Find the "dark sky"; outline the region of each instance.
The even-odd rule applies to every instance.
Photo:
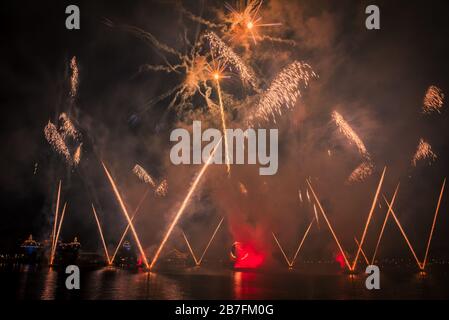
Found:
[[[352,248],[353,233],[360,234],[381,171],[386,164],[388,169],[385,193],[390,196],[399,180],[403,188],[397,209],[420,251],[427,236],[440,186],[448,171],[448,120],[447,103],[441,114],[423,115],[421,109],[424,93],[431,84],[449,93],[449,37],[448,1],[304,1],[266,1],[261,12],[267,22],[283,22],[281,29],[272,31],[275,36],[297,41],[297,46],[292,48],[272,43],[262,43],[256,52],[242,54],[267,84],[288,62],[298,59],[309,62],[320,76],[295,109],[280,121],[280,167],[278,176],[265,180],[255,177],[252,169],[239,169],[231,182],[216,169],[212,174],[215,179],[204,187],[182,225],[193,233],[203,226],[210,229],[219,214],[227,216],[229,233],[235,238],[238,232],[233,224],[249,225],[248,229],[263,233],[273,221],[292,223],[286,230],[285,240],[303,228],[309,212],[297,219],[297,190],[305,186],[305,177],[313,176],[337,227],[344,236],[347,247]],[[1,116],[0,135],[2,146],[0,183],[1,195],[0,249],[10,250],[31,232],[42,238],[49,230],[57,180],[64,179],[63,198],[69,202],[68,229],[63,236],[67,239],[79,234],[88,248],[97,247],[96,231],[89,204],[95,203],[105,224],[112,225],[105,234],[114,240],[123,222],[100,165],[100,159],[110,164],[124,190],[128,203],[136,203],[145,189],[135,179],[130,171],[135,162],[140,163],[159,178],[168,177],[171,194],[163,203],[153,196],[146,206],[147,215],[141,225],[147,243],[156,243],[170,216],[179,203],[196,169],[176,168],[169,164],[169,130],[182,122],[174,114],[161,118],[169,101],[163,101],[147,112],[138,114],[145,102],[179,83],[179,78],[158,73],[136,74],[141,65],[163,63],[157,51],[142,40],[118,28],[110,28],[101,23],[105,17],[119,24],[138,26],[178,50],[184,50],[180,39],[185,26],[192,38],[198,26],[187,18],[180,19],[179,7],[168,1],[8,1],[1,1],[2,48],[0,52]],[[43,129],[49,120],[56,121],[59,113],[65,111],[68,86],[68,64],[71,56],[77,56],[80,69],[80,84],[75,121],[83,133],[85,150],[81,166],[75,170],[69,169],[44,140]],[[345,185],[345,178],[361,161],[354,149],[346,144],[330,122],[330,113],[333,109],[341,112],[363,139],[376,165],[375,173],[367,181],[355,186]],[[410,160],[420,136],[429,141],[438,157],[434,164],[411,168]],[[211,21],[218,18],[216,12],[224,12],[221,1],[184,1],[184,8]],[[449,223],[447,200],[445,195],[435,241],[435,251],[443,255],[449,248],[445,228]],[[369,4],[378,4],[381,10],[381,31],[366,31],[364,8]],[[81,31],[65,30],[65,6],[78,3],[81,11]],[[240,180],[248,186],[250,196],[243,200],[232,192],[222,194],[220,190],[233,189]],[[329,163],[327,149],[335,149],[335,160]],[[402,242],[393,226],[387,235]],[[374,224],[376,229],[385,213],[383,208]],[[326,234],[321,244],[331,246],[332,242]],[[223,89],[237,92],[235,82]],[[33,175],[36,162],[38,166],[37,174]],[[264,184],[274,191],[265,191]]]

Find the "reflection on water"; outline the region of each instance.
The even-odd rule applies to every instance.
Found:
[[[0,267],[1,296],[11,299],[138,299],[167,299],[171,300],[186,299],[441,299],[449,297],[449,274],[446,270],[432,271],[427,273],[401,269],[384,271],[381,276],[381,291],[368,291],[364,286],[365,274],[347,274],[336,272],[323,272],[299,270],[284,270],[276,272],[220,270],[210,270],[206,268],[194,268],[169,272],[148,273],[140,270],[127,270],[111,267],[89,270],[81,270],[81,290],[66,290],[65,285],[66,275],[63,270],[55,270],[50,268],[26,266]]]
[[[44,277],[43,289],[41,297],[42,300],[51,300],[55,299],[55,290],[57,286],[57,276],[58,276],[57,272],[50,268],[45,272],[43,273]]]

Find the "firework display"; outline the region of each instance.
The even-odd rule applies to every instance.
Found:
[[[153,1],[131,4],[82,6],[83,28],[75,27],[77,5],[70,5],[63,30],[50,37],[26,39],[17,30],[16,59],[33,52],[35,58],[8,64],[5,106],[5,153],[1,186],[5,189],[5,235],[0,234],[0,271],[0,280],[13,273],[17,296],[41,299],[131,299],[168,300],[223,299],[343,299],[448,298],[446,273],[449,262],[446,182],[449,141],[444,134],[448,126],[445,104],[448,81],[445,73],[449,49],[440,39],[446,38],[442,23],[433,25],[434,18],[424,9],[421,29],[411,25],[409,33],[393,16],[415,16],[418,6],[387,3],[380,12],[390,15],[377,29],[375,14],[359,2],[354,9],[349,4],[309,3],[283,0],[181,1]],[[449,4],[437,3],[432,13],[445,21]],[[77,268],[81,273],[82,284],[66,280]],[[366,40],[365,31],[377,36],[374,44]],[[371,18],[358,27],[361,12]],[[411,44],[408,35],[412,30],[416,38]],[[17,238],[28,239],[17,247]],[[51,57],[42,58],[43,53],[53,52]],[[28,284],[40,286],[34,292]],[[31,46],[42,42],[42,49]],[[419,72],[409,73],[419,65]]]

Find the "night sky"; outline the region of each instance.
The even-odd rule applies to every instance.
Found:
[[[287,111],[277,124],[271,123],[267,127],[280,129],[279,173],[272,177],[259,177],[255,168],[239,167],[231,179],[227,179],[223,167],[213,167],[179,225],[191,234],[211,230],[221,215],[227,217],[223,241],[267,236],[258,246],[271,246],[270,227],[280,234],[284,241],[298,237],[312,216],[310,209],[298,205],[298,189],[305,189],[305,178],[311,177],[335,226],[349,251],[354,251],[353,236],[360,235],[383,167],[388,166],[384,192],[389,199],[399,181],[401,188],[395,209],[419,252],[423,252],[442,182],[448,174],[449,121],[446,101],[441,114],[424,115],[421,110],[424,94],[431,84],[449,94],[449,34],[449,1],[265,1],[260,12],[265,22],[282,22],[282,27],[263,30],[269,35],[296,41],[296,46],[264,42],[245,50],[236,49],[260,76],[264,89],[284,66],[296,59],[308,62],[319,75],[293,110]],[[50,231],[57,181],[63,179],[63,201],[68,201],[67,223],[62,233],[64,241],[79,235],[85,249],[101,248],[89,204],[96,204],[107,230],[104,235],[114,243],[125,223],[101,167],[101,159],[110,166],[131,208],[135,205],[146,189],[130,172],[135,163],[139,163],[159,179],[167,177],[169,184],[169,194],[164,200],[150,195],[138,226],[147,250],[153,251],[199,166],[175,167],[169,161],[169,133],[174,127],[187,126],[198,116],[208,119],[202,99],[193,99],[192,113],[163,115],[170,99],[164,100],[142,113],[143,106],[150,100],[178,84],[182,76],[153,72],[138,72],[141,65],[164,63],[155,48],[129,32],[104,25],[105,17],[118,25],[137,26],[177,50],[185,51],[182,37],[185,29],[191,39],[206,29],[181,14],[181,5],[167,1],[1,1],[2,48],[0,52],[1,116],[0,136],[2,147],[0,183],[1,193],[0,251],[11,251],[32,232],[41,241]],[[71,56],[77,56],[80,73],[80,86],[73,118],[83,135],[84,154],[78,169],[70,169],[45,140],[43,129],[49,120],[55,122],[66,107]],[[345,179],[361,160],[354,146],[348,144],[332,123],[330,115],[333,110],[341,112],[366,144],[375,164],[374,174],[363,182],[348,186]],[[446,193],[443,199],[432,250],[433,256],[449,258],[449,216]],[[217,20],[224,9],[221,1],[198,1],[182,1],[184,8],[211,21]],[[421,136],[430,143],[438,157],[432,165],[421,163],[415,168],[409,164]],[[395,256],[406,246],[392,223],[387,230],[385,255]],[[381,31],[368,31],[365,27],[365,6],[376,3],[381,9]],[[81,9],[81,30],[65,30],[65,6],[76,3]],[[313,236],[315,241],[309,252],[311,256],[336,249],[328,233],[321,231]],[[376,211],[367,246],[371,248],[386,211],[382,199],[382,207]],[[238,80],[232,80],[223,87],[239,103],[246,94]],[[248,195],[244,197],[237,190],[240,181],[248,188]],[[239,114],[238,108],[233,106],[228,109],[231,115]],[[329,160],[327,150],[333,150],[333,160]],[[179,245],[180,239],[173,239],[173,245]]]

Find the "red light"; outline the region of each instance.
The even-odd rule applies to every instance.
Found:
[[[344,268],[345,266],[345,262],[343,254],[340,252],[338,252],[335,259],[339,264],[341,268]]]
[[[261,253],[256,250],[252,245],[248,244],[244,244],[236,241],[233,245],[231,252],[231,257],[234,261],[234,267],[240,269],[254,269],[260,267],[265,260],[265,256]]]

